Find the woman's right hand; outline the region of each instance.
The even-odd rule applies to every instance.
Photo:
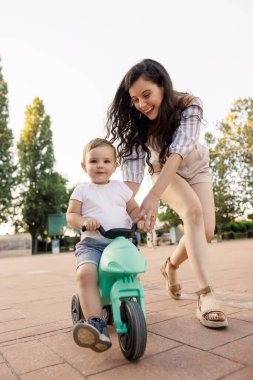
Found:
[[[101,224],[99,220],[95,218],[87,217],[89,218],[84,219],[84,221],[82,226],[85,226],[86,230],[89,231],[93,231],[97,230],[100,226]]]
[[[157,215],[159,204],[160,198],[153,194],[150,191],[141,204],[139,213],[137,214],[135,218],[134,223],[137,223],[140,219],[144,219],[144,231],[145,231],[149,232],[153,230],[155,223]]]

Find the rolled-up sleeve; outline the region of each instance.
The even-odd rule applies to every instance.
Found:
[[[146,154],[144,150],[140,147],[138,148],[139,158],[137,158],[137,152],[133,151],[131,155],[126,160],[123,164],[121,168],[122,172],[123,181],[133,182],[137,183],[141,183],[143,179],[146,164],[145,163]]]
[[[180,124],[174,135],[173,140],[169,148],[169,153],[175,153],[179,154],[184,159],[193,149],[198,140],[200,135],[200,131],[201,123],[203,116],[203,112],[202,103],[199,98],[196,102],[188,107],[182,112]]]

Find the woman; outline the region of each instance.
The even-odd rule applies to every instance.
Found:
[[[177,282],[177,275],[176,270],[188,257],[195,276],[198,288],[198,306],[196,315],[200,322],[205,326],[213,328],[229,326],[225,314],[220,310],[209,282],[206,266],[206,259],[207,241],[211,240],[214,232],[215,222],[214,203],[209,162],[208,150],[198,142],[203,111],[201,100],[185,93],[181,93],[174,90],[168,73],[160,63],[150,59],[145,59],[131,68],[124,77],[117,91],[112,104],[108,112],[107,131],[107,137],[111,136],[111,141],[118,143],[117,149],[119,159],[122,165],[123,179],[136,195],[143,178],[146,163],[153,180],[153,186],[142,202],[140,212],[136,221],[145,216],[145,229],[150,232],[154,226],[160,199],[167,203],[176,211],[183,221],[184,225],[184,234],[172,255],[161,264],[161,271],[165,279],[167,288],[171,296],[177,300],[181,297],[181,286]]]

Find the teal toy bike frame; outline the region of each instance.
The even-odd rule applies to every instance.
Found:
[[[98,269],[99,283],[99,287],[103,309],[103,316],[106,323],[115,325],[121,350],[124,356],[131,361],[139,359],[144,353],[146,347],[147,335],[146,321],[145,320],[146,315],[144,301],[144,294],[143,287],[140,281],[136,278],[138,274],[147,271],[147,266],[146,261],[135,246],[128,240],[133,234],[133,230],[122,228],[105,231],[101,225],[99,231],[105,237],[113,240],[103,251]],[[71,311],[73,324],[77,323],[80,319],[84,318],[81,308],[78,295],[72,297]]]

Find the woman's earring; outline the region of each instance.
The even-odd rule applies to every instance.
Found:
[[[131,99],[130,103],[130,107],[133,107],[133,100]]]
[[[142,115],[141,111],[140,113],[139,111],[139,119],[141,119]]]

